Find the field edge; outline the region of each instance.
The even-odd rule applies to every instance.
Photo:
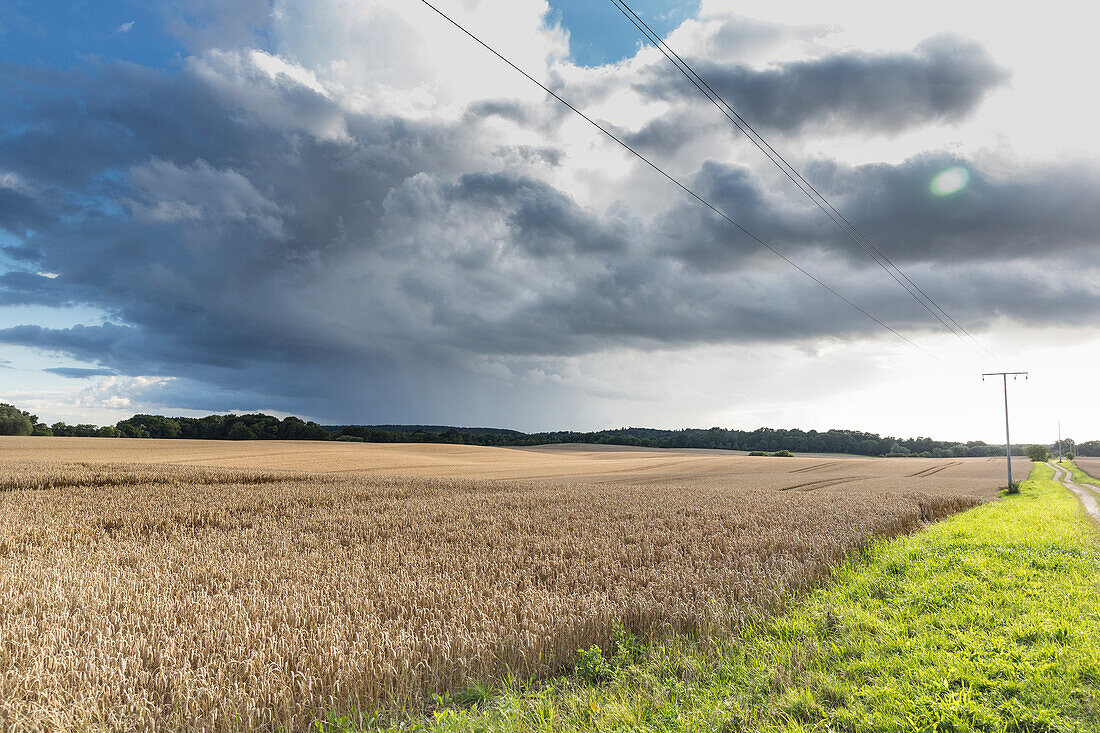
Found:
[[[835,567],[828,581],[792,605],[788,612],[749,628],[733,642],[675,636],[648,644],[622,634],[609,651],[594,649],[580,655],[574,673],[544,682],[511,679],[497,685],[476,685],[456,695],[436,698],[434,710],[397,719],[375,716],[331,717],[317,726],[324,731],[394,730],[453,731],[600,730],[861,730],[947,728],[1100,731],[1100,538],[1069,491],[1054,482],[1051,468],[1037,463],[1019,494],[951,516],[917,534],[877,541],[867,550]]]

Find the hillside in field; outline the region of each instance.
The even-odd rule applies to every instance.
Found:
[[[706,450],[665,450],[571,444],[523,448],[501,448],[437,444],[366,444],[329,442],[160,440],[15,438],[0,437],[0,462],[26,460],[99,463],[154,463],[262,470],[306,471],[319,473],[491,480],[618,483],[623,481],[659,485],[683,484],[734,487],[782,488],[815,480],[840,482],[854,489],[888,483],[892,490],[929,490],[943,487],[990,498],[1004,482],[1004,460],[1000,458],[941,459],[877,458],[825,456],[785,458],[758,457]],[[1013,464],[1017,472],[1029,471],[1030,461],[1018,457]]]

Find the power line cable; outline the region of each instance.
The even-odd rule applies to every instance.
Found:
[[[757,243],[765,248],[855,310],[926,355],[942,363],[947,364],[943,359],[928,351],[864,309],[815,276],[733,219],[679,180],[651,161],[635,149],[518,66],[427,0],[419,0],[445,20],[570,110],[635,156],[649,167]]]
[[[609,0],[642,34],[649,41],[736,127],[759,149],[821,210],[916,301],[947,329],[965,343],[964,334],[975,345],[991,357],[997,357],[975,338],[896,265],[814,187],[739,114],[686,62],[637,15],[624,0]]]

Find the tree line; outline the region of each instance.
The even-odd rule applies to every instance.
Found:
[[[486,429],[468,429],[440,426],[336,426],[335,439],[371,442],[403,442],[448,443],[506,447],[572,443],[584,443],[657,448],[702,448],[744,451],[826,453],[839,453],[871,456],[964,457],[983,457],[1003,455],[1005,447],[977,441],[964,443],[921,437],[903,439],[858,431],[833,429],[827,431],[763,428],[749,431],[718,428],[669,430],[633,427],[589,432],[562,431],[533,433]],[[1013,455],[1024,455],[1024,445],[1013,445]]]
[[[51,424],[39,423],[37,417],[8,404],[0,404],[0,435],[32,435],[72,437],[175,438],[222,440],[326,440],[381,443],[434,443],[510,447],[573,443],[585,443],[656,448],[703,448],[745,451],[823,453],[835,453],[874,456],[908,456],[942,458],[999,456],[1004,454],[1004,446],[977,441],[938,441],[928,437],[899,438],[852,430],[813,430],[761,428],[750,431],[719,428],[668,430],[635,427],[587,432],[563,431],[528,433],[505,429],[415,425],[349,426],[324,426],[292,416],[281,419],[263,413],[218,415],[195,418],[139,414],[110,426]],[[1068,438],[1062,442],[1064,451],[1084,456],[1100,456],[1100,441],[1076,442]],[[1013,445],[1012,454],[1024,456],[1026,445]]]
[[[314,422],[308,422],[293,416],[281,419],[261,413],[238,415],[211,415],[199,418],[138,414],[110,426],[97,426],[89,424],[69,425],[61,421],[50,425],[39,422],[36,416],[7,404],[0,404],[0,435],[25,435],[77,437],[154,438],[168,439],[179,438],[225,440],[256,440],[269,439],[292,440],[330,440],[333,436],[329,431]]]

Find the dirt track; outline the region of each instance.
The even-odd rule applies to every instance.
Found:
[[[1055,473],[1055,479],[1079,497],[1086,512],[1096,520],[1100,522],[1100,506],[1097,502],[1097,491],[1089,487],[1082,486],[1073,481],[1070,472],[1052,461],[1047,464],[1052,467]]]

